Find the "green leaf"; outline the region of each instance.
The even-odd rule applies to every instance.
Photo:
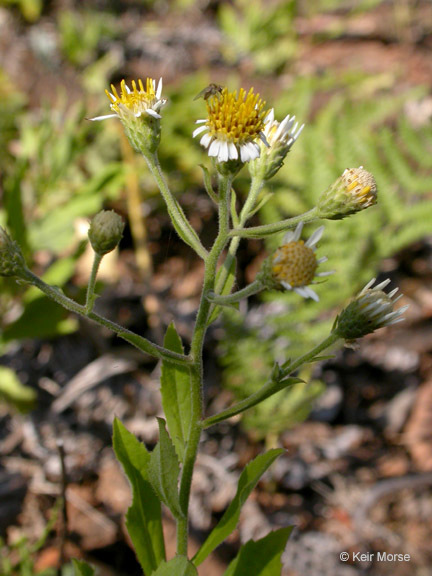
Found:
[[[171,560],[167,563],[163,562],[152,576],[199,576],[195,566],[184,556],[177,556]]]
[[[235,496],[228,508],[215,528],[214,528],[193,559],[194,563],[198,565],[218,546],[222,543],[235,528],[239,518],[241,508],[261,477],[278,456],[285,451],[282,449],[273,449],[263,454],[258,456],[246,466],[240,476],[237,491]]]
[[[80,560],[72,559],[73,566],[74,568],[75,576],[94,576],[95,573],[94,568],[85,562]]]
[[[235,258],[231,261],[227,277],[221,290],[219,293],[221,295],[226,295],[230,294],[236,279],[235,277],[236,265],[236,260]],[[221,312],[222,310],[222,306],[215,306],[212,312],[208,321],[208,325],[215,321]],[[225,272],[226,260],[223,265],[219,269],[216,276],[216,280],[215,285],[218,286],[218,282],[223,270]],[[238,307],[238,305],[235,306]]]
[[[191,414],[190,377],[188,368],[176,365],[164,360],[162,364],[161,379],[161,385],[162,403],[167,422],[169,432],[176,451],[180,461],[183,462],[185,449],[190,426]],[[183,348],[181,340],[173,323],[168,326],[164,341],[164,347],[174,352],[181,354],[183,353]]]
[[[219,200],[218,196],[214,191],[212,185],[210,172],[209,171],[205,165],[201,164],[199,164],[203,172],[203,176],[204,184],[206,191],[209,196],[213,201],[217,206],[219,202]]]
[[[150,456],[148,471],[148,476],[152,486],[159,498],[171,511],[176,518],[183,518],[183,514],[180,508],[178,489],[178,479],[180,471],[179,464],[173,444],[166,430],[165,421],[161,418],[157,418],[159,426],[159,441]]]
[[[21,412],[27,412],[33,408],[37,397],[35,390],[22,384],[13,370],[7,367],[0,366],[0,402],[3,399],[17,408]]]
[[[293,527],[287,527],[269,533],[267,536],[257,541],[250,540],[241,548],[238,555],[230,564],[223,576],[265,576],[280,576],[282,567],[281,556],[285,548],[288,539]]]
[[[46,297],[39,294],[29,302],[25,304],[25,308],[22,315],[14,322],[5,328],[1,338],[3,342],[26,338],[46,338],[61,334],[66,334],[74,332],[77,328],[77,323],[76,319],[67,317],[67,312],[56,303],[50,300]],[[28,291],[33,293],[33,290]]]
[[[150,454],[142,443],[131,433],[127,430],[119,420],[115,418],[113,426],[113,447],[117,458],[122,465],[132,487],[133,496],[132,503],[126,515],[126,526],[132,541],[139,561],[145,574],[151,574],[165,558],[165,549],[162,529],[161,504],[152,487],[148,478],[148,469],[150,462]]]

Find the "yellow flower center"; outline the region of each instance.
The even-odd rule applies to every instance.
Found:
[[[343,173],[342,177],[346,187],[346,191],[351,195],[355,197],[356,201],[366,207],[376,203],[377,195],[377,189],[375,180],[372,175],[362,168],[357,168],[353,169],[348,169]]]
[[[206,101],[207,106],[208,118],[206,125],[209,127],[209,133],[216,138],[221,139],[237,144],[253,141],[263,131],[266,112],[264,110],[265,102],[260,98],[259,94],[255,94],[251,88],[247,94],[244,89],[240,89],[238,96],[237,91],[233,92],[229,92],[225,87],[222,92],[210,98]]]
[[[147,78],[145,89],[141,79],[138,80],[138,88],[134,79],[132,82],[132,91],[127,88],[125,80],[122,80],[120,86],[120,97],[114,85],[111,85],[112,94],[106,90],[106,93],[111,102],[111,108],[115,113],[120,114],[125,108],[135,115],[140,113],[153,106],[157,100],[152,78]]]
[[[275,279],[281,282],[286,282],[293,287],[297,287],[309,285],[313,280],[317,266],[318,266],[315,254],[313,249],[305,245],[303,240],[290,242],[278,248],[275,252],[273,256],[272,272]]]

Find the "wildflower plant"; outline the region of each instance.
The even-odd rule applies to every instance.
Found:
[[[107,93],[112,113],[92,120],[119,119],[133,147],[143,155],[164,199],[173,225],[179,236],[204,262],[203,286],[191,340],[187,352],[172,322],[169,326],[162,346],[107,319],[95,311],[95,286],[98,269],[104,255],[117,247],[122,235],[124,222],[113,211],[103,211],[95,216],[89,228],[89,239],[94,252],[94,263],[87,289],[86,301],[81,304],[69,298],[57,287],[50,286],[28,269],[19,247],[4,230],[0,235],[0,274],[13,276],[36,287],[60,305],[109,329],[141,351],[162,361],[161,392],[165,418],[158,418],[159,442],[151,452],[116,419],[114,423],[113,447],[131,483],[133,499],[125,521],[145,576],[198,575],[197,568],[235,529],[242,505],[266,470],[283,451],[276,448],[256,457],[241,473],[236,495],[218,523],[192,558],[188,552],[189,504],[193,473],[201,436],[204,430],[247,410],[301,380],[295,375],[299,369],[322,358],[323,351],[345,341],[350,342],[377,329],[401,321],[404,308],[394,311],[394,290],[387,295],[384,291],[387,281],[371,289],[373,281],[341,312],[328,336],[313,349],[296,359],[289,359],[274,366],[261,388],[250,396],[215,414],[204,414],[203,347],[208,327],[217,317],[223,306],[230,306],[262,290],[292,290],[292,298],[317,300],[325,285],[317,280],[333,272],[321,268],[327,258],[316,255],[324,228],[320,226],[303,241],[303,225],[321,219],[341,219],[376,203],[376,185],[373,176],[361,168],[349,169],[319,197],[317,205],[306,213],[278,222],[252,227],[246,225],[262,204],[262,191],[269,180],[280,170],[303,128],[290,115],[279,123],[275,118],[273,109],[267,110],[265,102],[253,90],[232,92],[225,88],[203,91],[207,114],[193,133],[212,160],[218,183],[217,191],[213,191],[209,171],[204,172],[204,186],[218,209],[218,232],[210,249],[205,248],[177,200],[170,191],[158,159],[158,149],[163,131],[162,109],[166,102],[162,95],[162,81],[132,82],[132,89],[123,80],[119,92],[114,87]],[[247,542],[227,569],[226,576],[242,575],[253,563],[257,574],[280,575],[281,555],[290,533],[290,526],[274,531],[258,542]],[[232,291],[235,284],[237,251],[242,238],[262,238],[281,232],[286,233],[280,247],[266,259],[254,282],[239,291]],[[162,504],[169,509],[177,524],[177,554],[167,561],[162,527]],[[251,178],[249,194],[238,212],[233,182],[239,170],[248,167]],[[92,574],[91,568],[81,562],[74,562],[76,574]]]

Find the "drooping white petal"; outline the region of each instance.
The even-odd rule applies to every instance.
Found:
[[[216,139],[214,139],[211,143],[208,151],[208,155],[211,157],[217,157],[219,153],[220,143],[220,141]]]
[[[220,144],[218,160],[221,162],[225,162],[228,161],[229,157],[228,145],[226,141],[221,141]]]
[[[100,121],[111,118],[114,118],[118,116],[117,114],[108,114],[110,115],[105,115],[92,118],[90,118],[87,120],[94,121]]]
[[[208,148],[212,140],[212,136],[208,133],[207,133],[203,135],[200,141],[200,143],[203,147]]]
[[[193,137],[195,137],[201,133],[209,129],[208,128],[207,126],[201,126],[199,127],[193,131]]]
[[[313,233],[306,243],[306,246],[310,247],[314,247],[321,238],[324,230],[324,226],[321,226],[313,232]]]
[[[237,148],[234,143],[230,142],[228,144],[228,149],[229,159],[233,160],[237,160],[238,158],[238,152]]]
[[[146,108],[146,113],[150,116],[156,119],[160,119],[162,118],[160,114],[157,113],[157,112],[150,108],[148,108],[147,110]]]

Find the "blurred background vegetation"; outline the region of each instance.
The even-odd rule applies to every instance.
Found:
[[[249,302],[249,316],[229,311],[224,314],[218,359],[223,371],[222,384],[238,400],[261,386],[275,360],[285,360],[286,351],[296,357],[325,336],[339,306],[380,270],[384,261],[429,233],[432,219],[432,133],[429,83],[425,72],[414,60],[398,65],[398,52],[391,53],[385,47],[402,47],[410,54],[430,50],[431,19],[429,2],[370,0],[269,1],[257,0],[213,1],[209,0],[49,2],[33,0],[0,0],[0,31],[3,57],[0,63],[0,219],[23,248],[29,262],[49,281],[79,299],[86,285],[78,267],[85,255],[84,221],[104,206],[120,211],[129,225],[122,250],[134,248],[133,280],[151,284],[156,259],[168,255],[167,240],[175,251],[175,239],[147,229],[147,218],[166,220],[162,203],[141,159],[135,156],[124,141],[117,122],[90,123],[86,118],[108,112],[104,89],[123,78],[163,76],[169,103],[163,115],[163,137],[160,149],[161,163],[197,229],[204,230],[206,205],[199,163],[210,165],[202,149],[190,139],[194,121],[204,114],[202,103],[192,101],[195,94],[211,80],[234,87],[255,85],[280,119],[291,113],[307,126],[283,168],[269,186],[272,196],[255,219],[255,223],[269,223],[310,209],[321,191],[331,184],[345,168],[362,165],[376,176],[379,192],[379,205],[344,222],[328,222],[318,253],[327,256],[335,274],[317,288],[321,302],[299,302],[296,294],[266,294]],[[78,329],[78,322],[35,291],[2,278],[0,299],[1,349],[27,338],[54,338]],[[315,400],[325,386],[310,373],[301,375],[307,381],[281,393],[245,416],[242,423],[257,437],[269,437],[307,417]],[[252,280],[263,256],[262,243],[249,242],[240,253],[238,287]],[[241,199],[247,192],[246,169],[235,185]],[[10,373],[2,395],[14,401]],[[266,250],[277,248],[281,236],[268,238]],[[370,55],[355,48],[362,42],[370,44]],[[391,263],[385,273],[392,275]]]

